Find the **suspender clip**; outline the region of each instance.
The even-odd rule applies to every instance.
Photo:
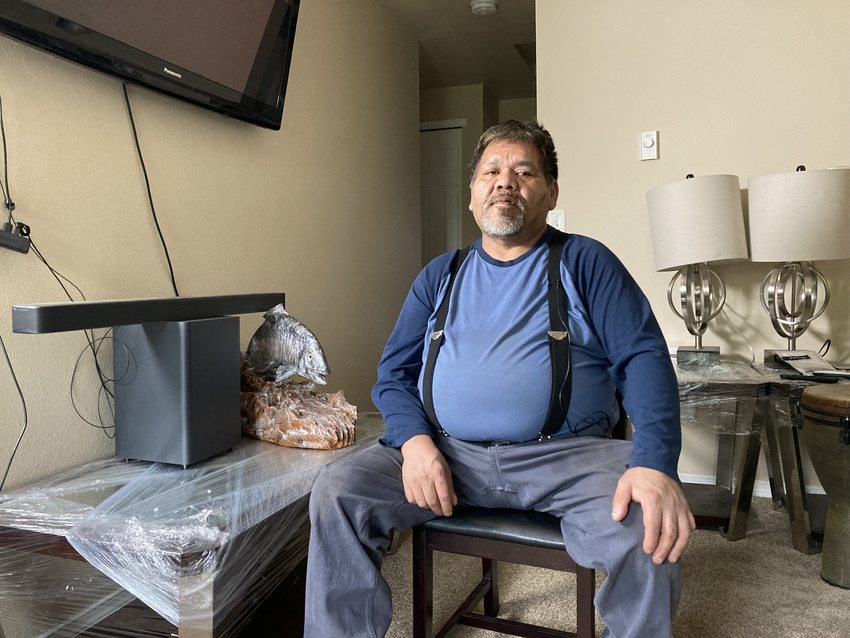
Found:
[[[430,337],[432,341],[436,341],[440,339],[444,333],[444,331],[442,330],[436,330],[438,331],[433,331],[430,336]]]
[[[567,331],[555,331],[551,330],[547,332],[551,338],[557,341],[561,341],[565,339],[568,335]]]

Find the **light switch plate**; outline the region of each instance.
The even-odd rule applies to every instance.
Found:
[[[653,160],[658,159],[658,130],[653,131],[642,131],[640,134],[640,160]]]

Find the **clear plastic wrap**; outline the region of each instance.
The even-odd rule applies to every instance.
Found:
[[[705,431],[737,435],[748,435],[761,430],[766,402],[770,381],[747,363],[723,362],[715,366],[676,366],[683,426]]]
[[[235,634],[246,619],[245,609],[266,597],[273,588],[305,559],[308,538],[307,499],[314,480],[325,464],[375,442],[384,430],[379,414],[362,414],[356,425],[356,444],[337,450],[293,449],[247,438],[234,450],[185,469],[165,464],[106,459],[87,464],[38,483],[0,496],[0,637],[52,635],[91,635],[164,636],[179,634],[228,636]]]
[[[753,365],[754,370],[770,382],[769,415],[776,427],[781,428],[790,427],[796,423],[798,404],[804,389],[816,382],[782,379],[780,375],[784,373],[793,373],[797,371],[790,368],[777,368],[759,363]]]

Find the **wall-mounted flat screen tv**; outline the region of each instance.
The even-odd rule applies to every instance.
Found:
[[[280,128],[300,0],[0,0],[0,33],[86,66],[254,124],[276,130]]]

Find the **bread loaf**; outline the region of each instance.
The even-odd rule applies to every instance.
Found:
[[[243,433],[263,440],[290,447],[321,449],[334,449],[352,445],[355,440],[355,425],[357,418],[357,408],[347,401],[342,391],[331,393],[317,392],[313,383],[288,380],[281,382],[265,381],[243,366],[242,372],[241,417]]]

